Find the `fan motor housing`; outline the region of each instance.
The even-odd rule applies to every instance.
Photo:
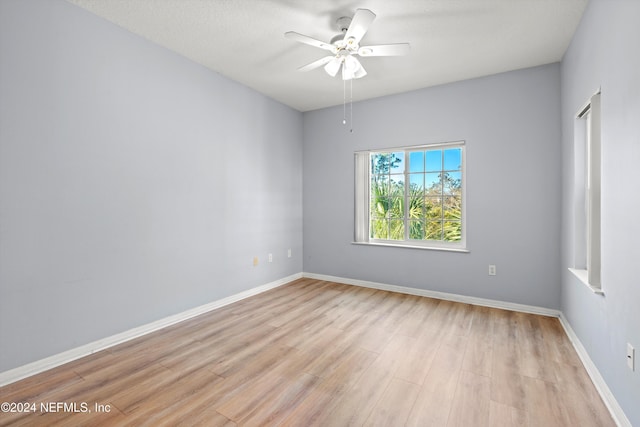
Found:
[[[341,45],[340,41],[344,40],[345,35],[352,21],[352,18],[343,16],[337,19],[336,22],[338,30],[342,32],[334,37],[330,40],[330,44],[340,46]]]
[[[341,17],[336,20],[337,27],[340,32],[345,33],[348,29],[352,20],[352,18],[348,17]]]

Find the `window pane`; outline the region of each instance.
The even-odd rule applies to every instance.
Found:
[[[378,177],[374,177],[372,180],[370,190],[371,200],[376,201],[381,198],[387,197],[389,192],[389,184],[388,179],[382,179]]]
[[[411,193],[409,197],[408,218],[413,219],[422,219],[425,214],[425,199],[421,193],[416,192],[416,194]]]
[[[438,220],[442,218],[442,202],[441,198],[427,197],[425,200],[425,218],[432,220]]]
[[[390,203],[389,208],[389,217],[394,218],[404,218],[404,197],[400,198],[401,197],[389,198]]]
[[[453,148],[444,150],[444,170],[461,170],[461,148]]]
[[[418,152],[411,152],[409,156],[409,172],[424,172],[424,152],[420,151]]]
[[[426,223],[425,238],[427,240],[442,240],[442,221],[431,221]]]
[[[388,217],[388,213],[389,199],[385,197],[380,198],[372,198],[371,203],[371,216],[374,217],[384,218]]]
[[[405,153],[403,152],[395,152],[391,154],[391,158],[389,163],[390,167],[390,173],[404,173],[405,169],[405,161],[404,163]]]
[[[383,173],[382,168],[379,166],[384,162],[383,157],[384,159],[384,154],[382,153],[371,153],[370,157],[371,167],[371,175]]]
[[[444,230],[443,241],[461,241],[461,233],[462,229],[460,221],[444,221]]]
[[[390,223],[390,228],[389,239],[392,240],[403,240],[405,239],[404,232],[404,221],[400,219],[400,220],[395,219],[397,220],[391,220]]]
[[[461,181],[462,177],[461,172],[446,172],[442,175],[444,176],[443,181],[443,194],[461,195]]]
[[[444,220],[461,220],[461,201],[460,197],[445,197],[443,202],[444,216]]]
[[[374,175],[371,178],[371,182],[372,190],[374,190],[379,192],[384,191],[381,189],[385,186],[389,187],[388,186],[388,176]]]
[[[423,240],[425,235],[425,222],[413,220],[409,222],[410,229],[409,230],[409,238],[416,240]]]
[[[421,193],[424,189],[424,174],[420,173],[409,174],[410,186],[410,194],[415,194],[415,192],[419,192]]]
[[[388,239],[389,233],[389,221],[386,219],[373,219],[370,224],[370,237],[374,239]]]
[[[389,186],[388,182],[379,182],[378,185],[372,186],[370,196],[371,209],[372,215],[375,211],[375,216],[384,217],[388,217],[388,212],[392,203],[388,195],[389,191]]]
[[[441,194],[442,190],[441,181],[441,173],[425,173],[425,189],[428,194]]]
[[[438,171],[442,170],[442,150],[431,150],[426,152],[426,171]]]
[[[391,175],[390,177],[389,196],[398,197],[404,197],[404,175]]]
[[[382,152],[378,153],[371,153],[371,170],[372,174],[388,174],[390,170],[392,164],[394,160],[392,153],[387,153]]]

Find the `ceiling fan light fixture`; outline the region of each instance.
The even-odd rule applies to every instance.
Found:
[[[343,62],[341,58],[337,57],[335,58],[334,58],[324,66],[324,70],[332,77],[336,76],[336,75],[339,70],[342,63]]]
[[[354,75],[354,71],[350,69],[343,65],[342,72],[342,79],[346,81],[347,80],[351,80],[355,78]]]
[[[352,56],[346,56],[343,63],[343,67],[342,74],[343,80],[348,80],[357,79],[363,77],[367,74],[361,64],[357,59]]]
[[[359,66],[354,72],[354,78],[357,79],[361,78],[367,75],[367,73],[365,69],[359,64]]]
[[[357,9],[353,18],[342,17],[337,20],[338,27],[342,33],[332,38],[330,44],[302,34],[291,31],[285,33],[285,37],[299,42],[330,51],[334,56],[325,57],[299,68],[302,71],[307,71],[324,66],[325,71],[334,78],[342,67],[342,80],[351,80],[363,77],[367,74],[359,60],[354,56],[358,55],[363,57],[370,56],[397,56],[406,54],[409,50],[409,43],[401,43],[359,47],[361,41],[376,16],[373,12],[367,9]]]

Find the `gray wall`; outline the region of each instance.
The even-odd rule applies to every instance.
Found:
[[[302,271],[302,118],[301,114],[61,0],[1,0],[0,13],[0,372]],[[252,256],[260,256],[260,266],[252,267]],[[274,263],[265,263],[268,252],[274,253]],[[288,247],[293,250],[293,258],[285,258]]]
[[[640,425],[640,283],[636,264],[640,259],[640,248],[636,241],[640,233],[640,199],[638,191],[640,180],[640,24],[640,2],[628,0],[605,1],[592,0],[587,7],[583,19],[562,62],[563,189],[562,294],[562,310],[626,414],[633,425]],[[575,113],[600,86],[602,90],[602,285],[605,297],[594,294],[566,270],[571,264],[574,254],[572,193],[573,189],[573,128]],[[636,369],[633,373],[626,367],[626,342],[631,342],[636,349]]]
[[[342,126],[343,106],[304,113],[303,191],[304,221],[304,271],[539,306],[556,309],[560,307],[560,213],[561,183],[560,67],[558,63],[361,102],[353,105],[354,134],[349,133],[349,126]],[[470,253],[458,253],[412,249],[353,245],[354,167],[353,153],[357,150],[422,144],[465,139],[467,146],[467,240]],[[497,265],[497,277],[488,277],[488,264]],[[354,90],[357,96],[358,85],[356,80]]]

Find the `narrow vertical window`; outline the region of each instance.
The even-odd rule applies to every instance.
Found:
[[[601,117],[601,94],[597,93],[591,97],[589,101],[576,115],[574,150],[575,155],[574,210],[575,237],[574,244],[574,266],[572,270],[578,277],[595,291],[601,291],[601,131],[600,127]]]

